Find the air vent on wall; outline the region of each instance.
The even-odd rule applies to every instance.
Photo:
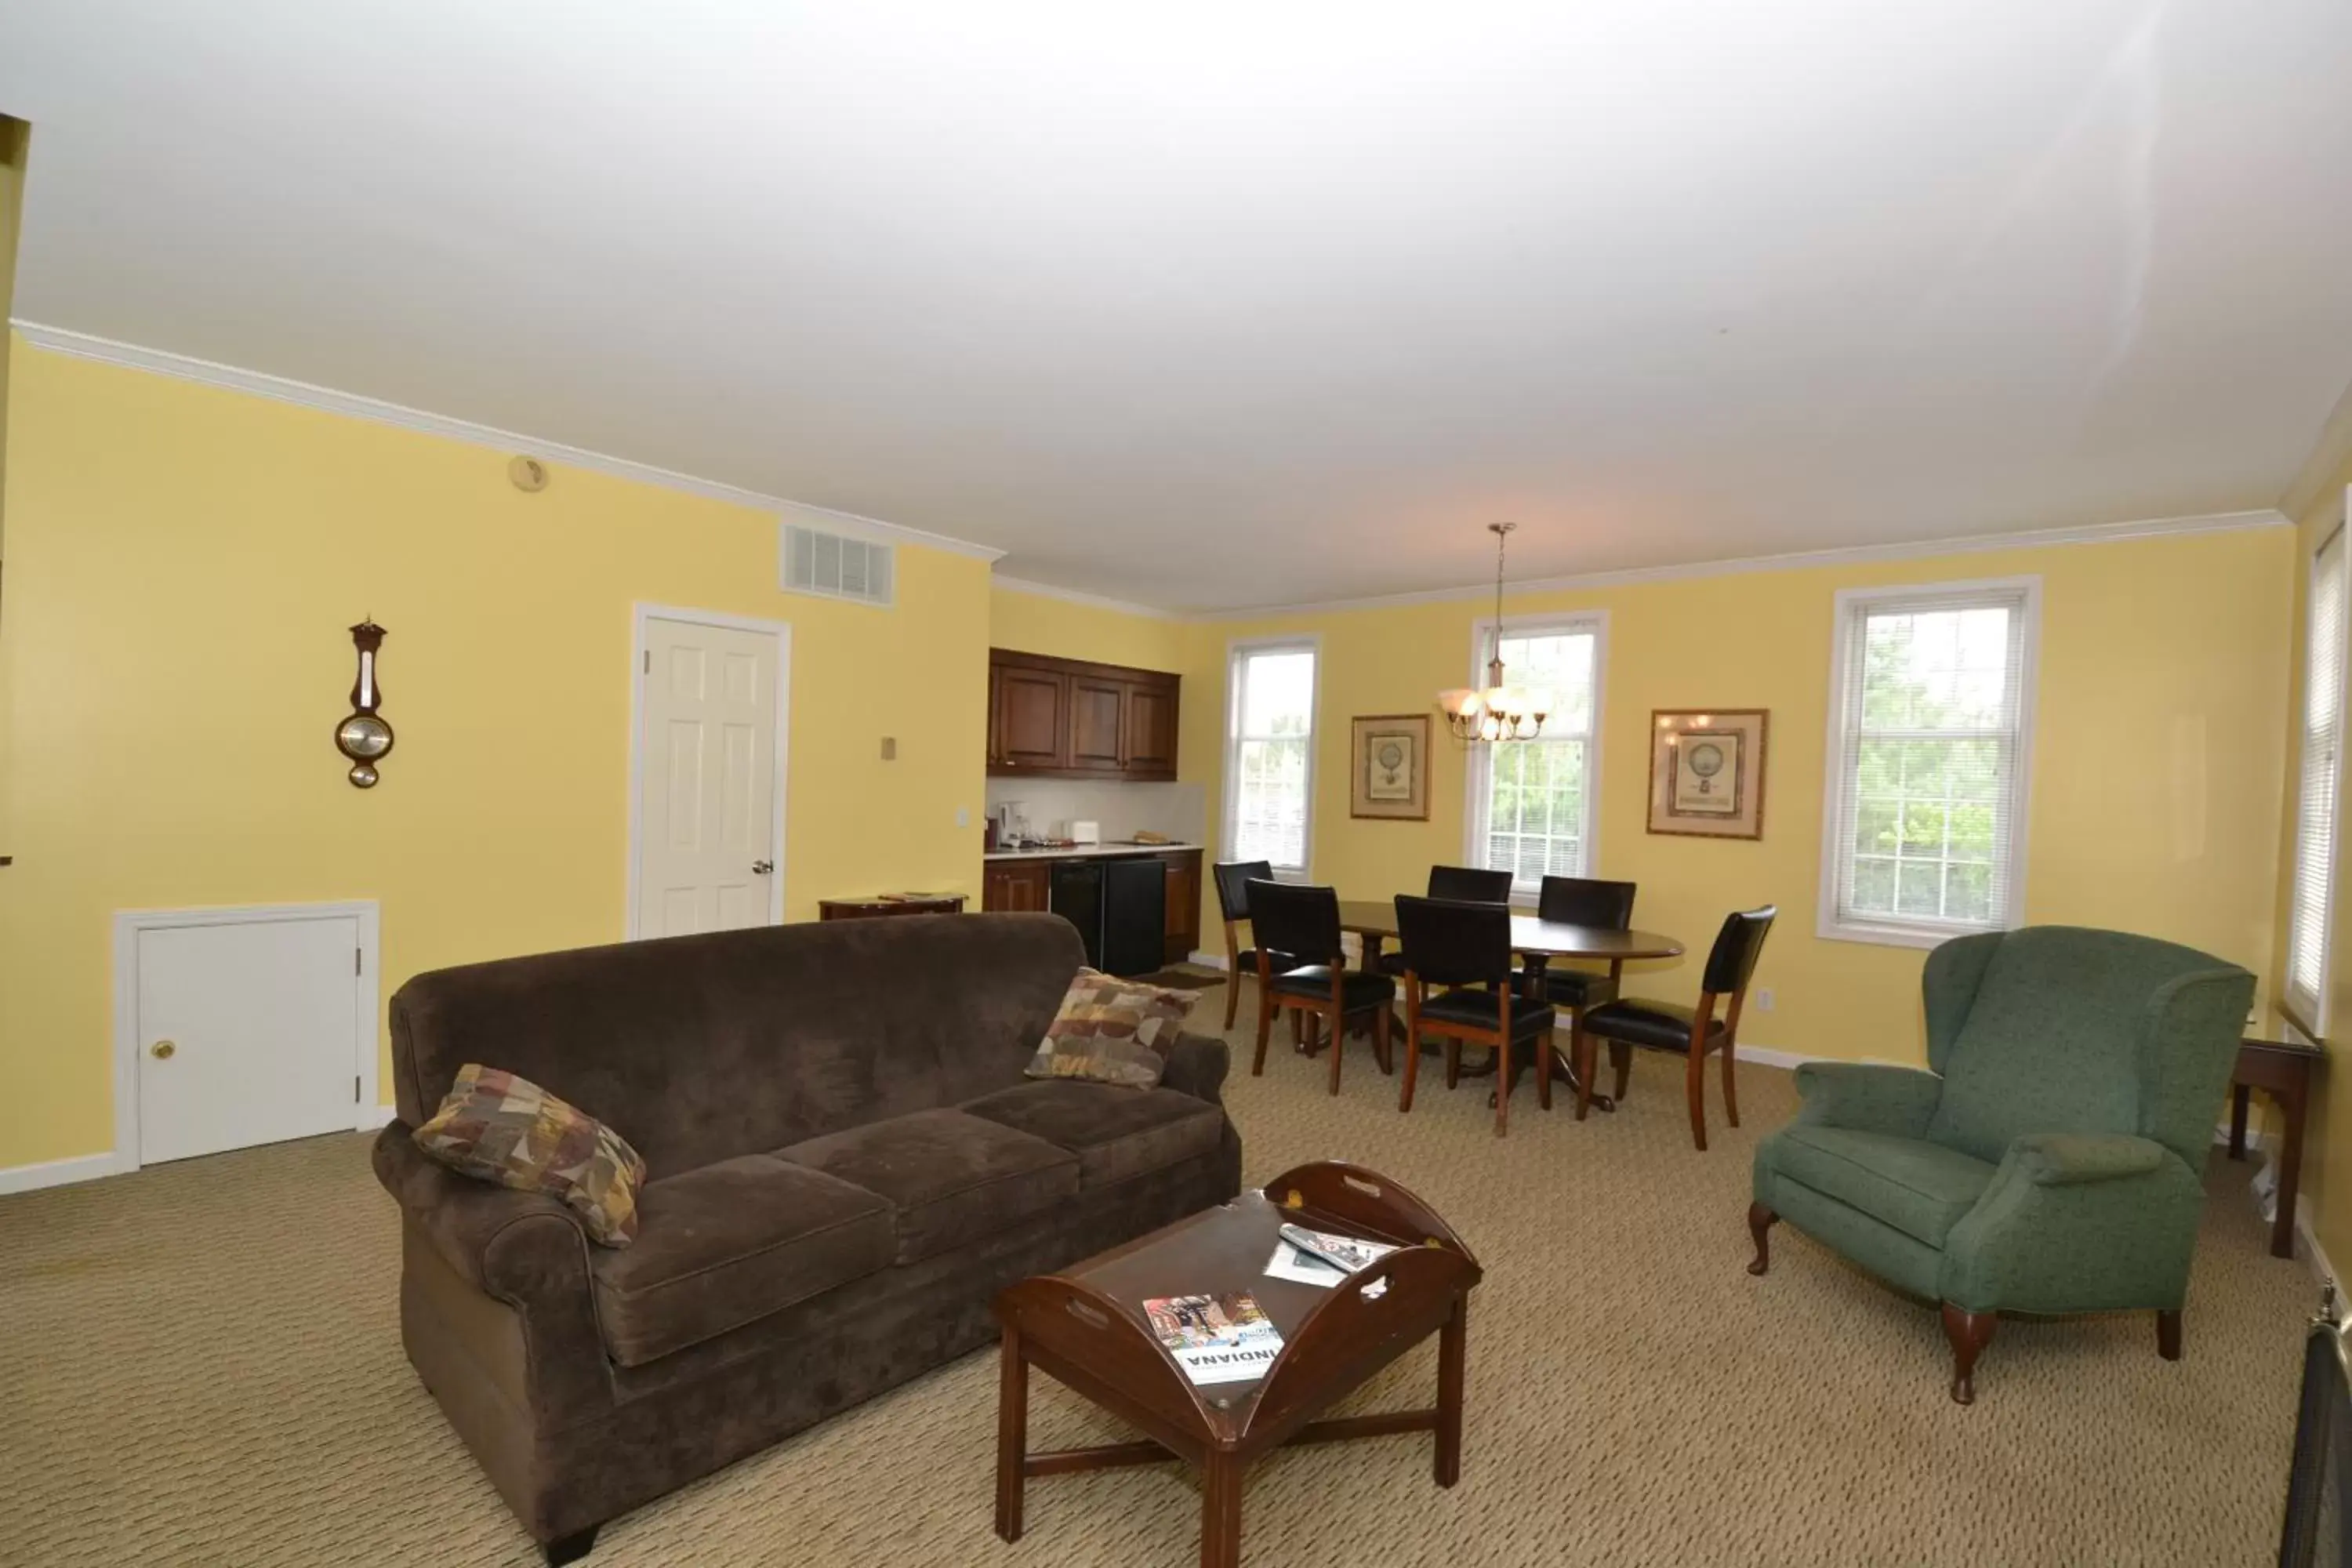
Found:
[[[894,604],[894,546],[788,523],[782,525],[782,586],[789,591],[844,599],[887,607]]]

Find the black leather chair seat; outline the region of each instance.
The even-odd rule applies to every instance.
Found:
[[[1388,976],[1349,970],[1341,972],[1343,1005],[1347,1012],[1389,1004],[1395,995],[1395,982]],[[1278,994],[1326,999],[1331,994],[1333,970],[1328,964],[1315,964],[1294,969],[1274,975],[1269,988]]]
[[[1544,980],[1546,998],[1559,1006],[1588,1009],[1616,1000],[1619,983],[1607,974],[1578,970],[1547,969]]]
[[[1482,989],[1460,988],[1426,998],[1419,1009],[1419,1017],[1474,1026],[1492,1029],[1499,1020],[1496,994]],[[1537,1038],[1552,1030],[1557,1021],[1556,1010],[1548,1004],[1532,1002],[1514,994],[1511,1000],[1510,1037],[1514,1043]]]
[[[1688,1051],[1695,1016],[1695,1009],[1680,1005],[1643,999],[1630,999],[1607,1003],[1582,1015],[1581,1023],[1584,1032],[1605,1038],[1680,1052]],[[1724,1033],[1724,1023],[1718,1018],[1709,1021],[1708,1037],[1711,1041]]]

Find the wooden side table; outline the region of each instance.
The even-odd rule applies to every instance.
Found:
[[[838,899],[819,900],[819,921],[828,921],[939,913],[962,913],[966,899],[961,895],[881,895],[867,899]]]
[[[2314,1074],[2326,1055],[2323,1045],[2284,1015],[2274,1009],[2242,1038],[2232,1078],[2229,1147],[2230,1159],[2243,1161],[2251,1094],[2258,1089],[2267,1092],[2280,1108],[2284,1126],[2278,1157],[2278,1181],[2271,1256],[2288,1259],[2294,1257],[2294,1230],[2306,1119]]]

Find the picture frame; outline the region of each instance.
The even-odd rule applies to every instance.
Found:
[[[1430,715],[1423,714],[1356,716],[1351,722],[1350,815],[1351,818],[1427,821],[1429,815],[1429,773],[1432,731]]]
[[[1648,833],[1662,835],[1760,840],[1763,830],[1769,710],[1729,709],[1654,710],[1652,717]]]

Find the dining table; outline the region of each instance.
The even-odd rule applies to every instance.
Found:
[[[1535,914],[1514,910],[1511,916],[1511,947],[1522,956],[1522,994],[1539,1001],[1546,994],[1545,975],[1552,959],[1572,959],[1610,963],[1612,970],[1624,962],[1677,958],[1685,952],[1683,942],[1657,932],[1547,921]],[[1399,932],[1393,900],[1340,900],[1340,928],[1360,937],[1362,946],[1361,968],[1368,973],[1380,973],[1381,949]],[[1553,1053],[1555,1077],[1580,1089],[1566,1051]],[[1590,1104],[1603,1110],[1614,1110],[1613,1098],[1594,1092]],[[1465,1073],[1481,1077],[1495,1070],[1491,1060],[1481,1069]],[[1420,1042],[1408,1040],[1408,1048],[1419,1048]],[[1516,1085],[1498,1086],[1498,1094]]]

